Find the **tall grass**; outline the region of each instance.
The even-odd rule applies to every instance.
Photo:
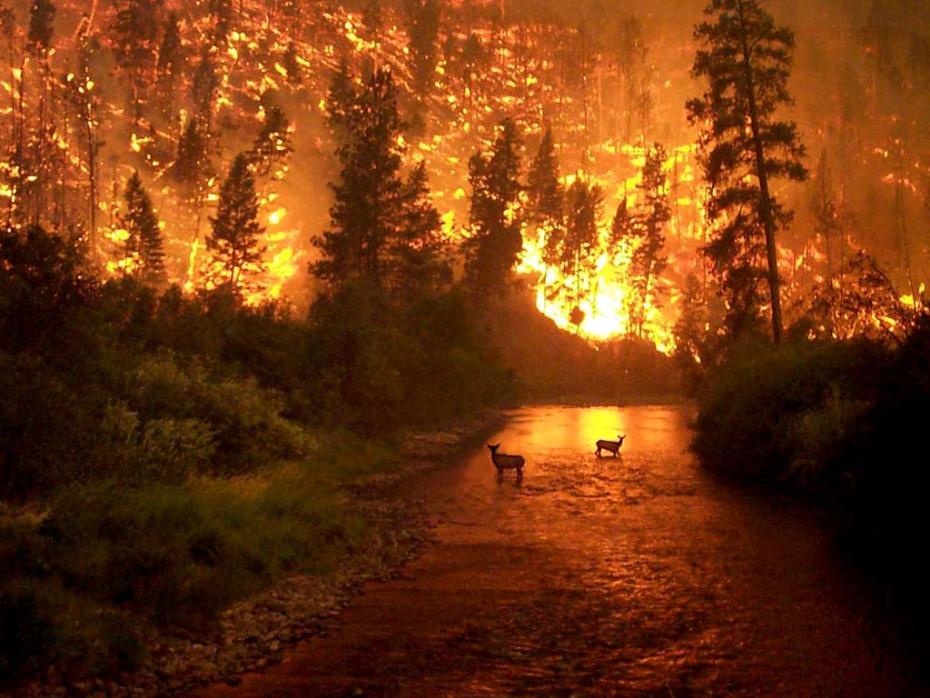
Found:
[[[394,462],[385,446],[352,450],[348,436],[339,435],[332,445],[302,460],[263,469],[258,473],[223,479],[201,474],[179,484],[148,481],[128,486],[123,481],[106,480],[72,486],[54,496],[40,518],[15,516],[9,511],[0,521],[0,567],[7,571],[0,592],[0,678],[9,679],[49,661],[90,654],[97,669],[130,669],[142,660],[144,629],[154,626],[205,628],[232,602],[260,590],[277,579],[298,573],[324,574],[364,539],[368,523],[346,507],[338,486],[363,474],[391,468]]]

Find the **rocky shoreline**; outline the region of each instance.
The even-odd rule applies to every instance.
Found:
[[[237,685],[240,675],[279,663],[288,647],[309,637],[326,635],[326,622],[346,608],[367,582],[391,579],[399,575],[404,564],[416,557],[431,538],[430,527],[420,500],[400,496],[399,486],[417,475],[441,467],[482,436],[503,423],[501,412],[488,412],[445,431],[411,434],[402,450],[402,466],[394,472],[364,478],[346,487],[354,507],[372,526],[366,542],[328,576],[297,576],[280,582],[260,594],[237,603],[223,613],[218,626],[210,635],[187,634],[157,635],[147,642],[149,660],[141,671],[106,679],[72,680],[55,666],[49,669],[43,678],[30,681],[7,695],[16,697],[87,696],[98,698],[174,695],[219,682]]]

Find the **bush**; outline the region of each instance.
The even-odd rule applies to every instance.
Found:
[[[930,472],[919,458],[924,446],[922,437],[930,407],[930,322],[924,320],[901,347],[893,350],[865,342],[799,344],[740,353],[710,378],[701,399],[694,447],[704,464],[744,481],[786,484],[816,497],[839,516],[842,545],[878,585],[881,597],[913,647],[921,648],[930,613],[926,592],[930,577],[921,553],[927,527],[925,500],[930,487]]]
[[[705,465],[738,478],[756,482],[769,482],[791,478],[793,462],[797,473],[807,477],[813,474],[809,462],[814,450],[826,454],[834,449],[822,440],[825,430],[840,436],[852,427],[843,420],[854,419],[863,401],[868,402],[875,393],[883,367],[888,365],[887,351],[878,345],[862,342],[818,344],[804,342],[776,348],[766,345],[743,348],[709,377],[699,397],[699,411],[693,448]]]

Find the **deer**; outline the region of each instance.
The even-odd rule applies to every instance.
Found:
[[[596,450],[595,454],[598,458],[602,457],[601,450],[613,453],[613,457],[618,457],[621,448],[626,435],[618,435],[618,441],[600,440],[596,441]]]
[[[497,469],[498,477],[502,478],[505,470],[515,470],[516,472],[518,481],[522,480],[523,476],[523,467],[525,463],[525,459],[519,455],[513,455],[501,454],[497,452],[500,447],[500,443],[494,445],[488,444],[487,446],[491,453],[491,458],[494,465]]]

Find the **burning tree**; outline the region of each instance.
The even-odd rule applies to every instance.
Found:
[[[804,313],[795,331],[805,331],[809,337],[824,339],[847,339],[863,336],[885,341],[900,341],[913,327],[918,315],[915,308],[902,303],[892,281],[874,258],[863,251],[858,251],[838,272],[836,276],[816,286],[809,295]]]
[[[159,4],[153,0],[125,0],[119,4],[113,27],[117,62],[121,69],[127,76],[131,90],[130,99],[133,124],[137,123],[141,115],[142,96],[145,86],[145,79],[155,65],[159,26]],[[170,24],[167,29],[169,40],[171,29]]]
[[[580,178],[574,181],[567,193],[567,214],[564,237],[559,250],[559,264],[562,275],[573,279],[573,286],[571,290],[572,311],[570,316],[572,323],[577,327],[584,321],[585,315],[580,306],[580,301],[588,295],[591,272],[595,261],[599,243],[598,224],[602,214],[603,192],[601,188]]]
[[[286,159],[294,150],[290,135],[290,124],[283,111],[278,106],[271,106],[266,109],[264,122],[250,152],[253,162],[253,166],[259,176],[268,176],[275,164],[279,163]]]
[[[254,178],[249,165],[249,156],[240,153],[235,159],[226,178],[222,184],[216,217],[211,218],[212,232],[207,239],[207,246],[221,265],[225,279],[221,282],[235,295],[241,295],[244,272],[258,273],[264,270],[263,257],[266,249],[261,243],[260,237],[264,230],[258,221],[258,202]]]
[[[706,250],[720,278],[728,306],[728,329],[734,335],[753,327],[764,299],[760,284],[767,281],[774,342],[781,341],[783,329],[776,241],[777,230],[789,224],[793,214],[777,200],[771,190],[771,180],[779,177],[802,182],[808,174],[801,161],[805,152],[794,123],[777,118],[779,108],[792,102],[787,87],[795,38],[789,29],[778,26],[759,0],[712,0],[704,12],[712,19],[697,26],[694,37],[704,46],[696,55],[692,74],[708,79],[708,92],[686,104],[691,123],[703,126],[701,162],[710,190],[707,206],[709,219],[716,224],[715,235]]]
[[[665,246],[664,228],[672,217],[668,202],[667,177],[663,169],[667,156],[664,146],[656,144],[647,152],[640,187],[643,197],[642,209],[627,226],[627,236],[632,244],[632,253],[630,273],[634,293],[631,316],[631,325],[637,336],[642,337],[648,308],[655,303],[657,279],[667,266],[667,258],[662,254]]]
[[[441,6],[438,0],[404,0],[404,8],[406,17],[410,51],[417,90],[421,96],[427,95],[432,86],[437,59],[437,41],[440,23]]]
[[[469,161],[469,179],[472,189],[470,214],[473,236],[466,241],[466,281],[480,299],[485,300],[508,288],[512,270],[523,247],[522,233],[518,207],[522,186],[519,180],[521,165],[519,136],[515,122],[506,118],[501,124],[498,135],[489,154],[476,152]]]
[[[559,166],[551,129],[547,129],[529,169],[527,189],[527,220],[541,232],[540,241],[543,252],[543,261],[546,266],[544,284],[548,283],[549,267],[558,262],[558,248],[564,233],[565,205],[565,192],[559,176]]]

